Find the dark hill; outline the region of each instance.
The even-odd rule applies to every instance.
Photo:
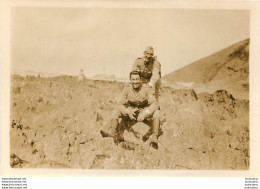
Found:
[[[227,90],[235,96],[241,98],[248,98],[249,86],[249,47],[250,41],[251,40],[247,39],[242,41],[220,51],[209,56],[194,62],[178,70],[164,76],[162,80],[170,84],[189,83],[193,82],[193,88],[199,92],[206,91],[213,92],[216,90],[222,89]]]

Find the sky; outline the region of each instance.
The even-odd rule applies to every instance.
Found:
[[[114,75],[119,78],[127,78],[131,68],[136,58],[143,56],[143,52],[146,46],[153,46],[155,50],[155,54],[162,67],[162,76],[180,68],[240,41],[249,38],[250,34],[250,12],[241,10],[199,10],[177,9],[121,9],[81,8],[29,8],[19,7],[12,10],[11,31],[11,66],[12,70],[58,74],[77,75],[82,68],[86,76],[91,77],[98,74]]]

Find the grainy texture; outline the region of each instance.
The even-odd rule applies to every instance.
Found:
[[[224,90],[217,91],[212,94],[205,93],[197,94],[191,89],[175,89],[163,86],[160,100],[162,115],[161,135],[159,139],[159,149],[155,150],[141,140],[135,137],[132,132],[125,131],[125,138],[129,143],[122,145],[115,145],[111,138],[104,138],[99,134],[100,129],[109,127],[110,114],[113,108],[115,99],[124,85],[116,82],[93,81],[87,80],[79,85],[76,78],[69,77],[43,78],[30,77],[24,78],[15,75],[12,79],[12,107],[10,132],[11,144],[11,167],[60,168],[98,168],[121,169],[249,169],[249,129],[248,100],[234,99],[231,94]],[[132,127],[142,136],[149,130],[148,126],[141,124]]]
[[[10,151],[11,167],[18,168],[73,168],[96,169],[229,169],[244,170],[249,169],[250,160],[249,137],[249,84],[248,80],[249,72],[248,56],[249,52],[249,41],[248,39],[218,53],[194,63],[163,78],[165,81],[162,86],[159,100],[161,108],[161,129],[159,139],[159,149],[156,150],[149,146],[149,140],[144,143],[141,139],[150,128],[141,123],[134,125],[133,130],[125,131],[124,136],[127,142],[116,145],[111,138],[101,138],[100,129],[109,129],[111,112],[114,108],[115,101],[123,87],[123,83],[115,82],[86,80],[78,82],[76,77],[63,76],[50,78],[46,78],[30,76],[24,77],[13,75],[11,81],[11,100]]]

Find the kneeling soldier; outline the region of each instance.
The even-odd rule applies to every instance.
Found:
[[[123,134],[124,130],[131,127],[138,122],[143,122],[151,127],[152,127],[152,135],[150,144],[153,148],[158,149],[158,139],[157,141],[158,136],[160,120],[159,113],[160,115],[159,109],[159,105],[155,98],[153,90],[147,85],[141,82],[140,72],[136,71],[131,71],[130,76],[131,84],[126,85],[121,93],[121,94],[117,101],[118,105],[117,109],[113,111],[111,124],[112,134],[115,143],[119,143],[124,141]],[[142,138],[145,142],[149,136],[146,135]],[[122,120],[119,123],[119,118]]]

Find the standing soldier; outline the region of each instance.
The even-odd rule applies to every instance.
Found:
[[[151,127],[152,131],[152,136],[150,142],[150,144],[153,148],[158,149],[158,139],[157,141],[159,131],[160,117],[159,105],[154,96],[154,92],[150,87],[146,85],[141,82],[141,77],[140,72],[136,71],[131,71],[130,76],[131,84],[126,85],[120,95],[117,101],[117,109],[114,110],[112,114],[111,127],[112,132],[109,134],[101,130],[102,137],[106,137],[112,135],[115,143],[119,143],[124,141],[123,134],[124,130],[130,128],[138,122],[143,122]],[[144,142],[150,137],[146,135],[143,138]],[[118,120],[121,118],[121,121]]]
[[[154,48],[151,46],[150,46],[145,49],[143,57],[137,58],[133,65],[132,70],[133,71],[140,71],[141,73],[141,79],[143,83],[148,83],[149,86],[153,88],[155,95],[157,101],[158,101],[159,93],[161,82],[160,80],[161,76],[161,66],[159,62],[154,55]]]
[[[78,77],[78,81],[79,83],[83,83],[85,79],[84,71],[85,70],[81,69],[79,74]]]

